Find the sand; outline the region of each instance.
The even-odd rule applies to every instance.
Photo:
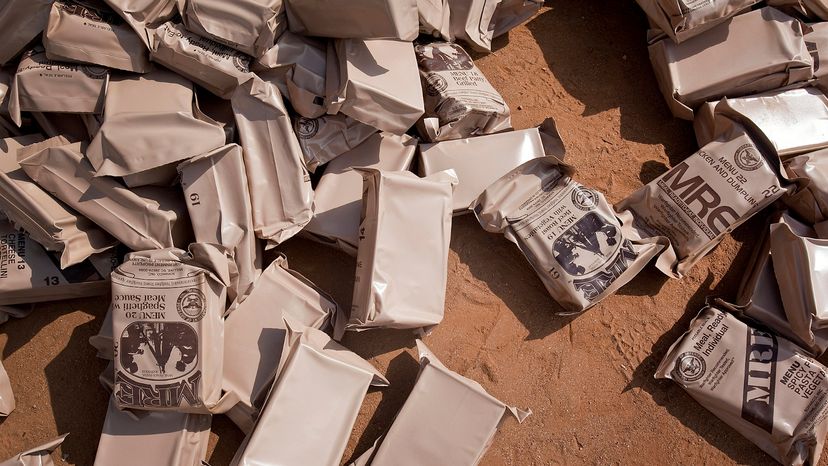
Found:
[[[738,229],[681,281],[664,278],[651,265],[619,292],[580,316],[564,317],[518,250],[501,236],[484,232],[470,215],[456,218],[453,223],[445,320],[424,340],[449,368],[480,382],[489,392],[503,401],[535,412],[522,425],[508,419],[481,464],[485,465],[614,464],[769,464],[771,459],[729,427],[709,414],[672,382],[653,380],[653,371],[670,344],[681,334],[709,295],[733,298],[757,237],[767,221],[761,214]],[[495,42],[496,51],[476,62],[511,106],[515,128],[527,128],[553,116],[568,150],[566,161],[578,168],[577,181],[602,191],[613,204],[697,150],[690,123],[672,118],[656,86],[645,47],[646,19],[632,0],[551,1],[534,19]],[[105,366],[86,341],[101,327],[108,297],[39,305],[29,317],[0,326],[0,348],[17,400],[17,410],[0,424],[0,459],[64,433],[71,433],[56,456],[73,465],[92,465],[107,406],[107,393],[96,379]],[[381,330],[347,335],[344,344],[376,365],[390,380],[392,387],[368,392],[343,460],[353,459],[367,449],[391,423],[413,385],[418,368],[412,333]],[[291,266],[331,293],[342,307],[350,307],[354,264],[351,257],[301,239],[292,239],[279,249],[288,256]],[[228,419],[215,417],[208,461],[214,466],[227,465],[244,436]]]

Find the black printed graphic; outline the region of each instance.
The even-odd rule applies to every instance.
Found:
[[[673,374],[679,381],[687,383],[699,380],[704,374],[706,370],[706,364],[703,358],[698,354],[694,352],[686,352],[679,355],[674,369]]]
[[[459,46],[455,44],[444,44],[446,45],[434,46],[427,45],[417,47],[417,60],[422,70],[439,72],[444,71],[462,71],[474,69],[474,65],[469,55]]]
[[[308,139],[314,137],[318,133],[319,127],[319,123],[317,119],[306,118],[301,116],[296,122],[295,129],[297,136],[301,139]]]
[[[139,321],[131,324],[125,328],[120,338],[119,356],[122,368],[130,375],[141,379],[155,381],[164,381],[184,377],[193,371],[197,366],[198,338],[194,329],[186,323],[178,322],[157,322]]]
[[[197,288],[190,288],[181,292],[177,300],[176,305],[179,316],[184,320],[190,322],[198,322],[203,318],[206,312],[206,298],[203,292]]]
[[[594,271],[604,265],[612,256],[619,246],[619,231],[617,227],[611,224],[594,212],[590,212],[580,219],[555,240],[553,245],[554,257],[567,273],[574,276],[581,276]]]

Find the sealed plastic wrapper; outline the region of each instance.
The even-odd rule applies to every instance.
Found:
[[[649,55],[661,90],[672,112],[676,117],[692,120],[694,110],[705,101],[718,99],[725,96],[734,97],[767,91],[791,84],[809,80],[813,75],[813,60],[804,40],[802,24],[793,18],[772,8],[764,8],[737,16],[698,36],[677,44],[671,40],[661,40],[649,46]]]
[[[184,22],[188,30],[222,43],[251,56],[259,57],[271,46],[287,26],[283,0],[237,0],[230,2],[223,0],[187,0],[185,9],[182,13]]]
[[[419,173],[424,176],[448,169],[454,169],[459,182],[455,190],[453,200],[453,209],[456,214],[469,213],[469,207],[489,185],[511,170],[532,159],[545,156],[544,147],[538,128],[529,129],[431,144],[420,144],[420,154]]]
[[[147,29],[161,24],[171,19],[174,15],[178,13],[177,4],[177,0],[103,0],[129,24],[149,48],[149,35]]]
[[[248,184],[252,204],[254,225],[257,237],[268,240],[271,245],[278,244],[298,233],[310,220],[312,215],[313,192],[308,172],[304,166],[302,153],[281,96],[275,85],[254,77],[238,88],[231,99],[244,156]]]
[[[14,396],[8,375],[1,361],[0,363],[0,417],[6,417],[15,409],[16,405]]]
[[[53,0],[7,0],[0,5],[0,65],[4,65],[12,60],[16,56],[46,28]]]
[[[224,251],[210,244],[193,243],[189,253],[176,249],[140,252],[128,255],[126,261],[112,273],[112,317],[114,342],[115,380],[114,398],[118,408],[207,414],[216,407],[221,395],[224,337],[224,315],[230,270]]]
[[[387,172],[372,168],[356,168],[363,178],[362,216],[360,220],[356,270],[352,305],[347,330],[362,330],[376,328],[421,329],[426,331],[443,321],[452,210],[452,194],[458,180],[452,171],[441,172],[422,179],[409,172]]]
[[[62,300],[75,298],[106,295],[109,288],[109,274],[120,262],[115,250],[111,250],[91,256],[84,262],[61,269],[60,258],[53,253],[49,253],[25,232],[17,230],[6,220],[0,220],[0,305],[13,305]]]
[[[314,118],[323,115],[326,110],[325,99],[326,95],[327,45],[323,39],[303,36],[286,31],[279,38],[275,45],[253,63],[252,69],[263,79],[275,83],[284,97],[288,99],[296,112],[306,118]]]
[[[122,176],[135,175],[204,153],[223,146],[225,142],[225,133],[218,124],[201,114],[196,105],[192,83],[167,70],[157,70],[142,76],[120,76],[111,81],[107,92],[103,124],[86,151],[86,156],[96,171],[96,176]],[[175,171],[174,166],[171,171],[174,177]]]
[[[635,0],[647,15],[652,23],[669,36],[673,41],[680,43],[692,37],[697,36],[736,15],[747,10],[760,0],[639,0]]]
[[[602,194],[571,179],[572,169],[564,165],[555,157],[543,157],[528,161],[506,174],[486,188],[471,207],[482,227],[487,231],[504,234],[507,239],[515,243],[530,263],[552,297],[569,313],[581,312],[593,306],[630,281],[662,248],[659,238],[641,239],[632,231],[628,222],[619,219]]]
[[[767,331],[749,326],[733,316],[714,307],[705,307],[691,323],[688,331],[672,345],[656,371],[655,377],[671,379],[680,385],[700,404],[779,462],[786,465],[818,464],[828,427],[828,382],[825,366],[806,355],[794,344]]]
[[[300,117],[294,122],[295,132],[304,156],[305,164],[309,171],[315,172],[318,167],[353,149],[378,131],[377,129],[342,114],[328,115],[317,118],[308,118]]]
[[[726,119],[723,126],[721,116],[739,121],[749,129],[759,131],[770,144],[777,155],[783,160],[796,155],[828,147],[828,97],[817,87],[804,87],[800,88],[770,92],[753,96],[725,99],[719,102],[711,102],[704,104],[696,113],[693,123],[700,148],[715,139],[720,132],[727,128]]]
[[[17,161],[17,155],[25,156],[51,144],[60,145],[67,143],[61,137],[42,142],[41,136],[24,136],[19,138],[0,140],[0,208],[14,225],[27,231],[30,237],[49,251],[59,252],[61,268],[81,263],[91,255],[113,247],[117,241],[87,218],[82,216],[58,200],[31,180],[23,171]]]
[[[815,224],[828,220],[828,149],[823,149],[815,152],[798,156],[788,160],[783,164],[787,177],[800,185],[796,193],[783,199],[786,204],[801,218],[811,224]]]
[[[287,317],[297,324],[325,331],[344,324],[336,304],[331,297],[297,272],[290,270],[285,256],[279,256],[261,275],[248,296],[225,320],[224,382],[223,390],[237,395],[239,402],[225,414],[248,434],[252,431],[259,410],[276,375],[280,360],[287,330],[283,320]]]
[[[388,381],[368,362],[330,339],[325,333],[312,328],[297,329],[287,320],[287,333],[277,376],[254,430],[247,438],[231,463],[232,466],[277,465],[335,465],[340,463],[365,395],[370,386],[388,386]]]
[[[368,40],[349,39],[335,41],[336,61],[328,60],[328,114],[339,112],[384,131],[400,134],[404,133],[417,122],[424,112],[424,103],[415,54],[412,43],[393,40]]]
[[[450,0],[450,24],[451,34],[453,38],[466,44],[476,51],[481,52],[491,51],[491,44],[495,28],[494,17],[501,0]]]
[[[207,452],[211,421],[211,415],[170,412],[152,412],[137,416],[129,412],[119,410],[112,396],[110,401],[96,453],[94,466],[137,466],[156,465],[201,466]]]
[[[105,91],[109,78],[109,71],[105,68],[93,65],[74,64],[49,60],[41,46],[39,46],[23,54],[9,92],[9,112],[12,119],[19,127],[22,123],[20,111],[80,113],[102,113]]]
[[[72,0],[59,0],[53,3],[43,41],[47,56],[50,60],[88,63],[128,71],[144,73],[150,69],[150,62],[145,44],[129,25],[113,11],[102,5],[95,9],[91,8],[89,4],[76,2]]]
[[[234,90],[242,83],[251,78],[250,67],[251,57],[222,44],[188,31],[180,24],[168,22],[151,31],[151,59],[195,82],[218,96],[229,99]]]
[[[511,129],[510,111],[503,98],[480,71],[463,48],[456,44],[444,42],[435,42],[429,44],[416,46],[415,50],[424,92],[425,113],[418,127],[423,136],[432,141],[440,141],[494,133]]]
[[[417,0],[286,0],[289,27],[291,32],[311,36],[338,38],[379,39],[395,39],[411,41],[417,37],[419,28]]]
[[[53,113],[30,112],[30,115],[43,134],[49,137],[63,136],[73,142],[88,140],[93,136],[98,126],[95,115],[87,114]]]
[[[508,418],[513,417],[521,422],[532,413],[509,406],[487,393],[480,384],[446,368],[421,340],[416,340],[420,359],[420,369],[414,387],[387,433],[370,449],[353,463],[354,466],[412,466],[428,464],[450,464],[454,466],[475,466],[480,462],[488,449],[500,425]]]
[[[111,361],[114,359],[113,353],[112,312],[111,303],[110,303],[99,331],[98,334],[91,336],[88,341],[97,351],[96,357]]]
[[[790,14],[814,21],[821,21],[828,20],[828,1],[824,0],[767,0],[767,4],[780,9]]]
[[[362,207],[363,177],[354,167],[372,168],[390,172],[407,170],[411,166],[416,150],[416,140],[406,135],[399,136],[389,133],[375,133],[355,148],[338,157],[327,164],[315,190],[314,215],[309,224],[303,229],[302,234],[320,242],[337,247],[351,255],[356,257],[360,234],[359,230]]]
[[[493,37],[498,37],[528,20],[538,12],[544,3],[542,0],[502,0],[499,4],[492,19],[494,26]]]
[[[113,178],[95,176],[91,165],[82,155],[81,143],[46,148],[19,161],[22,169],[32,180],[57,198],[88,218],[132,250],[159,249],[171,247],[177,244],[187,244],[191,234],[187,213],[180,190],[156,187],[146,187],[129,189]]]
[[[418,11],[420,27],[420,33],[426,34],[436,38],[441,38],[448,41],[452,39],[451,33],[450,12],[450,7],[449,0],[417,0]]]
[[[57,438],[44,444],[23,452],[1,463],[0,466],[54,466],[55,464],[52,459],[51,453],[60,446],[69,434],[64,434]]]
[[[728,233],[790,190],[780,182],[778,162],[774,157],[766,158],[740,125],[733,124],[716,139],[619,203],[617,209],[625,219],[631,217],[635,230],[643,237],[666,237],[670,243],[656,263],[657,268],[671,277],[680,278],[697,262],[716,247]]]
[[[191,159],[179,165],[178,169],[186,203],[197,242],[220,244],[231,250],[238,269],[238,277],[232,281],[228,294],[231,300],[244,296],[261,272],[262,265],[261,250],[254,232],[250,200],[241,147],[231,144]]]

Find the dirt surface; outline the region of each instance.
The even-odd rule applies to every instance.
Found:
[[[481,464],[488,465],[605,464],[768,464],[773,460],[698,405],[673,382],[653,380],[653,371],[670,344],[682,333],[709,294],[732,299],[751,253],[754,239],[766,224],[762,214],[737,230],[682,280],[668,280],[650,266],[618,293],[576,318],[555,316],[562,310],[549,296],[519,251],[502,237],[484,232],[470,215],[454,219],[453,223],[445,320],[424,340],[449,368],[478,381],[498,399],[535,412],[522,425],[507,420]],[[672,118],[658,91],[645,50],[646,20],[632,0],[550,1],[535,19],[494,43],[497,50],[476,62],[511,106],[515,128],[531,127],[553,116],[568,149],[567,161],[578,168],[576,179],[605,193],[615,203],[697,150],[690,123]],[[66,432],[72,432],[60,450],[67,464],[92,465],[107,406],[107,394],[96,379],[105,366],[86,341],[101,327],[108,297],[37,306],[32,316],[0,326],[1,353],[17,399],[17,410],[0,424],[0,460]],[[413,336],[405,331],[379,331],[347,335],[344,344],[376,365],[391,381],[392,387],[368,393],[343,460],[349,460],[364,452],[389,425],[412,387],[418,369]],[[296,238],[282,247],[293,267],[331,293],[342,307],[350,307],[354,264],[351,257]],[[214,466],[228,465],[243,436],[228,419],[218,415],[214,420],[208,461]]]

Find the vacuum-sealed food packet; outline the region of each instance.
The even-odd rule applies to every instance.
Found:
[[[310,118],[300,117],[294,122],[295,132],[304,156],[304,162],[310,172],[315,172],[318,167],[353,149],[378,131],[375,127],[365,124],[343,114],[325,115],[318,118]]]
[[[263,55],[266,50],[271,47],[287,26],[283,0],[237,0],[230,2],[223,0],[186,0],[186,6],[181,13],[187,29],[198,34],[229,46],[246,54],[256,57]]]
[[[828,148],[797,156],[784,162],[784,169],[788,179],[799,184],[799,189],[793,194],[782,199],[788,207],[804,220],[813,225],[828,220]]]
[[[291,32],[311,36],[338,38],[379,39],[393,39],[412,41],[417,37],[419,28],[418,17],[417,0],[286,0],[288,23]]]
[[[677,0],[637,0],[637,2],[647,15],[651,22],[670,37],[674,41],[678,43],[699,35],[734,16],[745,11],[760,0]]]
[[[28,45],[46,28],[48,22],[50,10],[54,0],[9,0],[0,5],[0,65],[5,65],[21,52]]]

